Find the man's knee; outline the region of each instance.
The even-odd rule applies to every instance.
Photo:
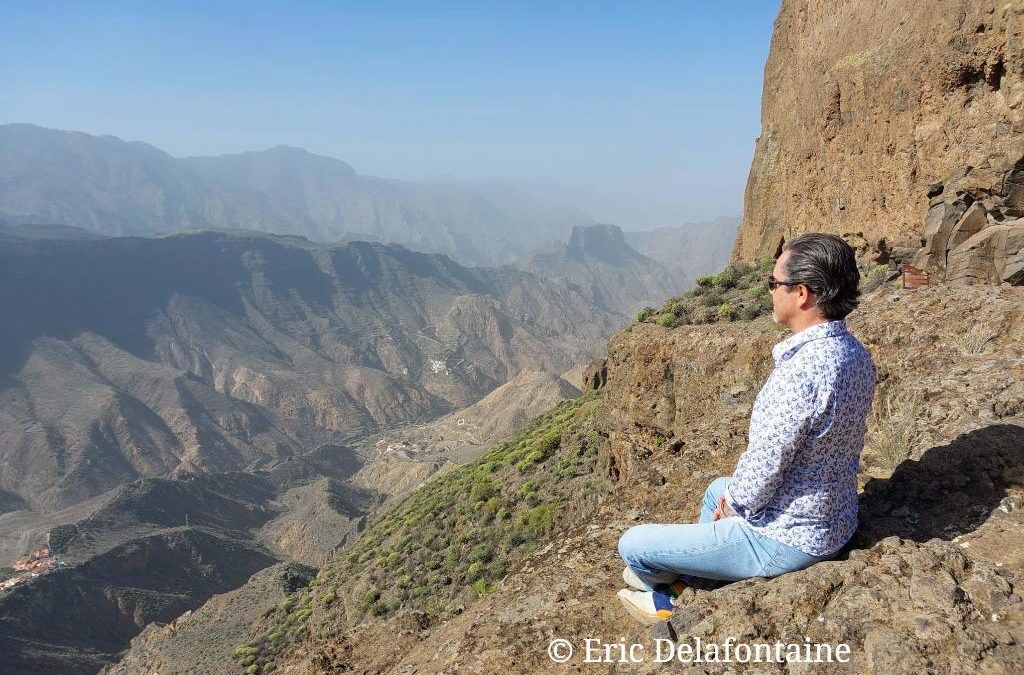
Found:
[[[711,482],[706,491],[706,494],[717,499],[718,496],[725,492],[731,477],[727,476],[723,476],[718,478]]]
[[[618,549],[620,557],[628,563],[632,560],[636,560],[645,548],[646,532],[650,527],[647,525],[637,525],[630,528],[623,533],[618,541]]]

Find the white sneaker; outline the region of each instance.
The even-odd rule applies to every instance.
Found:
[[[632,568],[627,565],[624,569],[622,575],[623,580],[627,586],[637,590],[644,591],[650,590],[648,586],[640,579],[632,569]]]
[[[627,565],[624,569],[622,575],[624,581],[626,585],[634,589],[647,592],[648,588],[644,583],[632,569]],[[663,585],[659,586],[669,594],[673,599],[673,604],[677,604],[676,601],[678,597],[688,585],[683,581],[678,579],[666,587]]]
[[[673,611],[671,602],[668,596],[657,592],[622,589],[616,594],[629,614],[634,618],[645,625],[652,625],[670,619]]]

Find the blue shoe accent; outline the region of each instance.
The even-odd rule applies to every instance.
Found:
[[[658,615],[664,618],[668,618],[671,614],[674,608],[671,595],[658,591],[652,591],[651,596],[653,600],[655,609]]]

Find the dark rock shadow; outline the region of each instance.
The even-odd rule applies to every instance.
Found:
[[[889,479],[870,479],[861,495],[858,531],[840,554],[841,559],[852,549],[869,548],[882,539],[893,535],[921,543],[933,538],[950,540],[961,534],[976,529],[996,509],[1011,486],[1024,486],[1024,427],[1010,424],[996,424],[963,434],[948,444],[931,448],[918,460],[907,460],[900,464]]]

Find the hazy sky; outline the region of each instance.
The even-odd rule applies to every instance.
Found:
[[[23,122],[146,141],[174,155],[217,154],[288,144],[345,160],[363,174],[410,179],[447,175],[462,180],[500,178],[565,187],[565,194],[599,219],[631,229],[668,225],[741,212],[743,188],[758,133],[762,74],[779,0],[623,2],[389,2],[371,2],[5,2],[0,28],[0,122]]]

